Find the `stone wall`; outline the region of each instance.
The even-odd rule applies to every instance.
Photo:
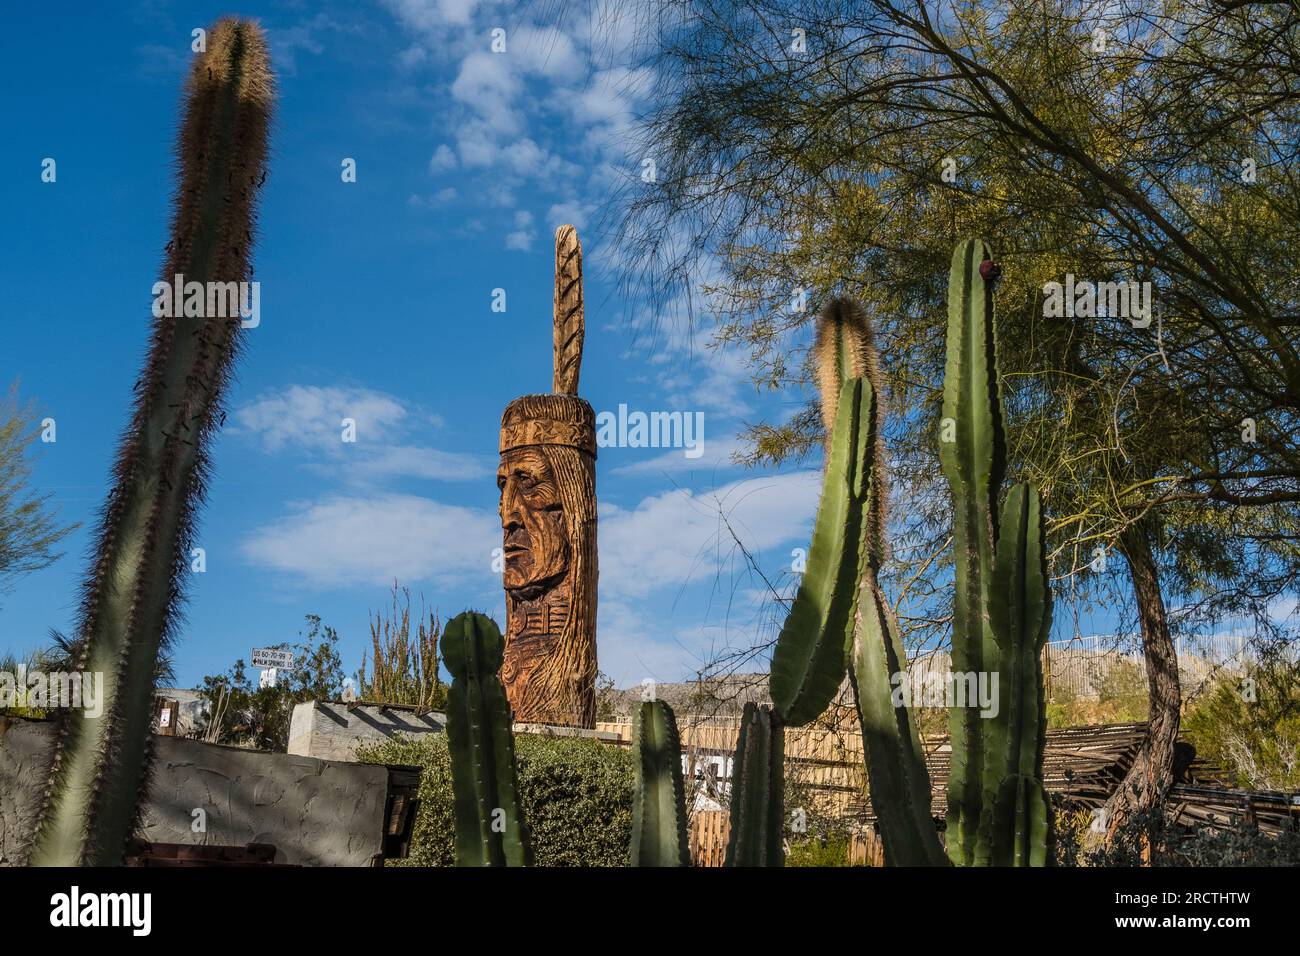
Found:
[[[385,766],[338,762],[288,754],[266,753],[204,743],[190,739],[155,736],[154,776],[144,812],[142,837],[151,842],[242,846],[251,842],[275,845],[277,863],[313,866],[368,866],[381,851],[390,773]],[[0,724],[0,865],[16,865],[34,824],[53,746],[53,723],[19,720]],[[207,831],[195,833],[191,825],[201,816]]]

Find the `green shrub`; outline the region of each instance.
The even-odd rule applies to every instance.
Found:
[[[1183,720],[1183,730],[1200,755],[1228,772],[1236,786],[1250,789],[1292,791],[1300,788],[1300,663],[1290,655],[1277,655],[1250,665],[1242,675],[1223,675],[1209,693],[1196,700]]]
[[[847,838],[813,839],[791,844],[784,863],[788,867],[849,867],[849,842]]]
[[[1082,866],[1082,856],[1092,820],[1091,811],[1084,809],[1075,809],[1065,806],[1059,806],[1054,802],[1052,823],[1049,865],[1071,867]]]
[[[530,830],[535,866],[627,866],[631,834],[634,773],[631,754],[626,750],[586,739],[519,735],[515,739],[518,780],[524,815]],[[358,759],[364,762],[420,766],[422,770],[418,810],[409,858],[392,861],[390,865],[423,866],[452,866],[455,858],[450,761],[445,734],[430,734],[415,738],[401,738],[360,749]]]

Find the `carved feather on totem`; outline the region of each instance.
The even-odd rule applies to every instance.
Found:
[[[554,314],[553,393],[577,395],[585,329],[581,247],[575,228],[571,225],[561,225],[556,232],[556,253]]]

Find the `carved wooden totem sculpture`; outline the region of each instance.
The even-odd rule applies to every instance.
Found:
[[[504,548],[504,584],[507,606],[505,659],[501,674],[516,721],[595,727],[597,548],[597,515],[595,489],[595,416],[590,404],[577,396],[584,332],[581,248],[574,227],[566,225],[557,229],[554,321],[553,393],[525,396],[510,402],[502,416],[498,480]]]

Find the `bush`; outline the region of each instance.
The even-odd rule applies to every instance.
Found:
[[[813,839],[791,844],[785,859],[785,866],[790,867],[849,867],[849,840],[846,838]]]
[[[1223,676],[1207,695],[1196,702],[1182,723],[1184,731],[1202,757],[1226,770],[1237,786],[1251,789],[1291,791],[1300,788],[1300,662],[1281,654],[1252,664],[1243,675]]]
[[[630,752],[587,739],[517,735],[515,745],[521,804],[530,833],[535,866],[627,866],[631,835],[634,770]],[[420,766],[422,770],[418,808],[409,858],[391,861],[391,865],[420,866],[452,866],[455,858],[450,759],[445,734],[430,734],[415,738],[400,738],[360,749],[357,758],[363,762]]]

